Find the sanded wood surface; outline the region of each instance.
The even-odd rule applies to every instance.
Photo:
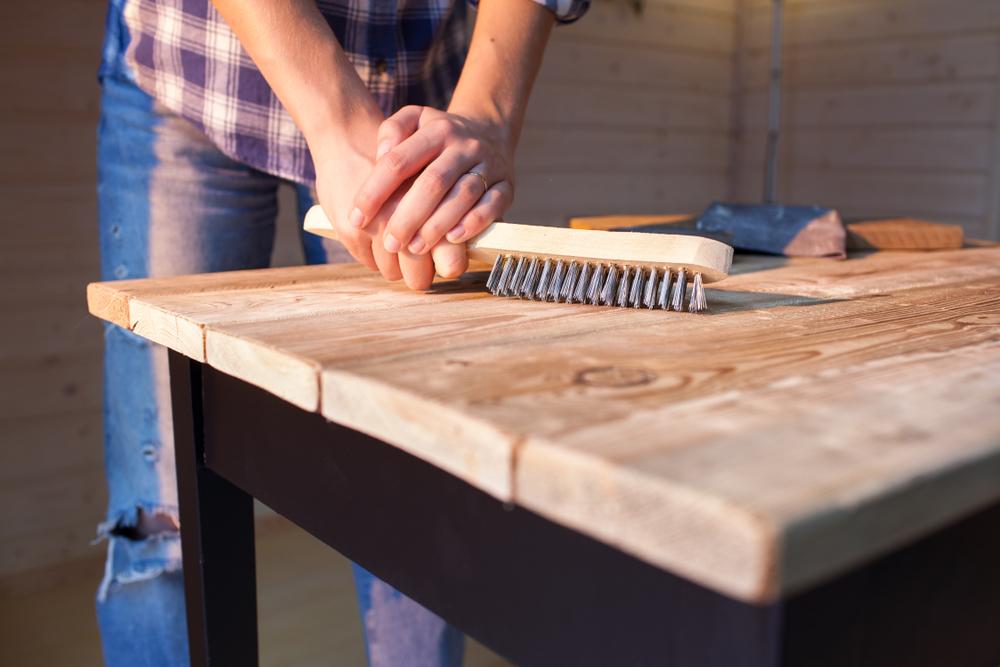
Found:
[[[483,292],[483,271],[415,294],[356,265],[282,269],[91,285],[89,292],[91,312],[265,389],[301,407],[398,446],[505,500],[510,501],[739,600],[762,601],[807,588],[1000,499],[1000,248],[984,247],[934,253],[872,253],[841,261],[737,255],[732,276],[710,291],[708,316],[497,299]]]

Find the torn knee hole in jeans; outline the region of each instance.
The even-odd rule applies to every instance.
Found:
[[[176,518],[167,512],[157,512],[147,513],[142,508],[138,508],[134,523],[121,520],[111,527],[108,532],[111,535],[137,541],[166,534],[177,533],[179,529],[179,524]]]
[[[176,513],[172,508],[154,506],[137,506],[130,510],[121,511],[113,515],[113,519],[101,525],[98,530],[98,540],[108,539],[108,554],[105,566],[105,573],[98,591],[97,602],[104,602],[113,586],[153,580],[161,575],[181,571],[179,524]]]

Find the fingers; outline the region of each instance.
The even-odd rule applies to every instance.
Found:
[[[335,223],[337,227],[337,238],[339,241],[357,261],[372,270],[378,270],[373,254],[371,236],[366,232],[341,224]]]
[[[461,176],[423,225],[415,233],[409,245],[410,252],[425,253],[443,239],[445,234],[457,225],[471,208],[476,205],[483,195],[483,180],[476,175],[467,173]]]
[[[386,280],[392,281],[396,281],[401,279],[403,275],[400,268],[399,260],[397,254],[387,252],[383,247],[382,238],[384,223],[370,233],[366,231],[365,235],[368,239],[370,252],[373,254],[374,261],[377,266],[378,270]]]
[[[430,126],[411,135],[385,154],[375,165],[368,177],[359,189],[355,199],[355,208],[349,216],[350,223],[356,226],[362,227],[373,218],[385,202],[406,180],[419,172],[440,154],[448,131],[442,126]]]
[[[371,238],[367,235],[362,235],[361,238],[349,238],[345,235],[340,235],[340,241],[356,260],[370,269],[376,272],[379,268],[374,257]]]
[[[390,150],[398,145],[417,130],[422,112],[426,108],[418,105],[408,105],[400,109],[380,124],[377,135],[375,160],[377,161]]]
[[[501,218],[513,201],[513,188],[510,182],[505,180],[493,185],[480,199],[478,203],[465,214],[459,223],[446,234],[446,239],[452,243],[463,243],[475,237],[488,227],[492,222]]]
[[[465,244],[453,244],[445,241],[434,246],[430,253],[430,257],[433,261],[434,271],[441,277],[450,279],[460,277],[468,269],[468,256]]]
[[[469,182],[470,176],[464,176],[476,163],[458,150],[447,150],[425,168],[402,198],[389,220],[385,241],[387,250],[393,251],[406,246],[411,252],[418,253],[427,252],[438,239],[460,219],[461,215],[475,203],[483,192],[482,180],[478,176],[472,175],[473,182]],[[417,234],[446,198],[450,198],[447,204],[455,219],[434,239]],[[463,201],[465,210],[454,211]],[[477,165],[478,170],[486,169],[483,165]],[[457,193],[451,193],[458,187]]]
[[[405,283],[411,290],[425,290],[429,288],[433,280],[435,267],[431,257],[426,255],[415,255],[404,250],[398,253],[399,266]]]

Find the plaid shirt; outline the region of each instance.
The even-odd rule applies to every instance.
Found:
[[[315,179],[313,163],[303,136],[210,0],[111,0],[103,66],[121,55],[137,84],[165,107],[194,123],[229,157],[277,176],[311,185]],[[409,103],[443,108],[452,94],[465,60],[468,30],[466,6],[464,0],[319,0],[317,5],[364,82],[386,115]],[[573,21],[585,12],[591,0],[533,0],[553,11],[560,22]],[[112,35],[114,26],[125,28]]]

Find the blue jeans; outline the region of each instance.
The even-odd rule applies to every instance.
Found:
[[[135,85],[119,58],[103,70],[100,126],[98,134],[98,194],[102,278],[107,280],[266,267],[271,257],[280,180],[227,158],[190,123],[163,108]],[[115,667],[161,667],[187,664],[188,659],[166,350],[114,325],[104,328],[105,353],[104,372],[105,459],[109,496],[108,514],[98,533],[109,542],[105,574],[97,594],[97,610],[106,664]],[[373,667],[397,665],[460,665],[464,638],[441,619],[355,565],[355,575],[369,661]],[[301,238],[307,262],[316,263],[350,259],[340,245],[306,234]],[[313,201],[308,188],[296,185],[300,217]]]

